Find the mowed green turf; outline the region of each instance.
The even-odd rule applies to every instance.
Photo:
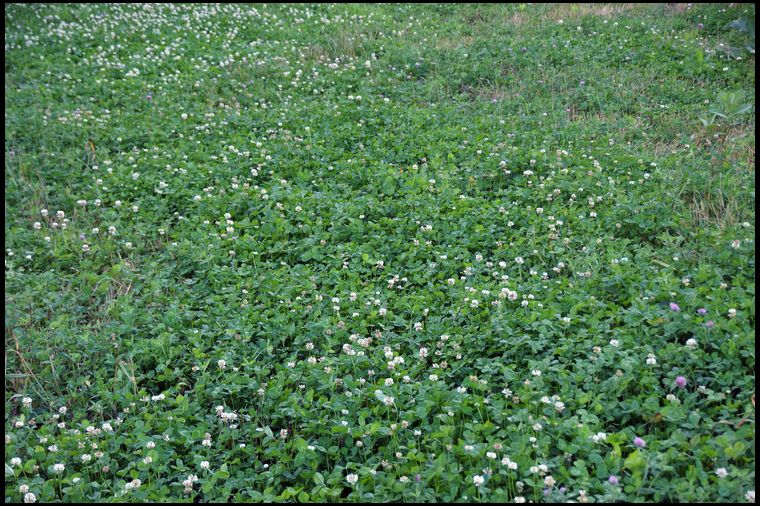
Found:
[[[5,6],[5,501],[240,501],[755,502],[754,6],[745,4],[227,5],[19,5]]]

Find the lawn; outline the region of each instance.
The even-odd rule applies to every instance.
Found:
[[[755,476],[755,110],[754,6],[750,4],[668,4],[149,5],[19,4],[5,6],[5,502],[260,502],[265,501],[754,502]]]

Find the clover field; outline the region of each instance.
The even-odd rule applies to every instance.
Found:
[[[261,502],[266,501],[755,502],[754,6],[750,4],[385,4],[253,5],[11,4],[5,11],[5,502]]]

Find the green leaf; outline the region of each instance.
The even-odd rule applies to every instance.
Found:
[[[646,466],[646,460],[644,456],[641,451],[637,449],[628,456],[624,461],[623,468],[631,470],[633,472],[638,472],[642,471]]]

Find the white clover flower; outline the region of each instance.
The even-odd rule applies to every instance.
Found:
[[[11,465],[15,467],[20,466],[22,462],[22,460],[18,457],[13,457],[11,460]]]
[[[353,485],[357,483],[358,481],[358,475],[353,473],[346,475],[346,480],[349,484]]]
[[[125,484],[125,490],[130,490],[138,488],[141,484],[141,480],[137,479],[132,480],[132,481]]]
[[[24,503],[34,503],[38,500],[37,499],[34,493],[29,492],[24,495]]]
[[[200,468],[204,470],[209,470],[210,468],[210,463],[207,461],[201,461],[200,464]]]
[[[53,471],[60,474],[61,473],[65,470],[65,465],[61,463],[54,464]]]

